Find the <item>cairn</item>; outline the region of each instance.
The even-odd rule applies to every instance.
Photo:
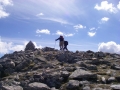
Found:
[[[28,41],[30,42],[26,45],[25,50],[25,51],[30,50],[34,51],[35,50],[35,46],[32,41]]]

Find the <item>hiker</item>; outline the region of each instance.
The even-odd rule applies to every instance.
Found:
[[[59,44],[60,50],[63,50],[64,43],[64,39],[63,36],[60,36],[59,38],[55,40],[55,41],[59,40]]]
[[[67,47],[68,43],[68,41],[64,41],[64,46],[63,50],[67,49],[65,50],[68,51]]]

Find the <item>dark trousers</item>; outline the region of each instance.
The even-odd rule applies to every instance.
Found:
[[[65,48],[68,52],[67,45],[64,45],[64,49],[62,50],[65,50]]]

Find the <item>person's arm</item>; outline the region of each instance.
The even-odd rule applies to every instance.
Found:
[[[59,37],[57,40],[56,38],[56,41],[60,39]]]

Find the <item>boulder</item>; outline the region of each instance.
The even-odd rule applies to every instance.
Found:
[[[111,90],[120,90],[120,84],[116,85],[113,85],[109,86],[113,89]]]
[[[61,71],[61,76],[65,78],[68,78],[70,74],[68,71]]]
[[[46,84],[37,82],[33,82],[35,83],[30,83],[26,88],[25,86],[24,90],[51,90]]]
[[[0,90],[22,90],[24,89],[20,86],[2,86]]]
[[[120,65],[116,64],[113,64],[111,67],[111,69],[120,70]]]
[[[74,55],[75,54],[69,53],[60,53],[59,55],[58,53],[57,59],[61,62],[73,63],[78,62],[74,59],[76,59]]]
[[[11,60],[7,60],[5,63],[4,67],[9,68],[14,68],[15,67],[15,63]]]
[[[84,86],[82,90],[91,90],[89,86],[85,86],[85,88]]]
[[[17,65],[16,68],[17,71],[20,71],[26,67],[28,67],[32,61],[30,60],[24,60],[24,61]]]
[[[109,79],[108,77],[107,83],[111,83],[115,81],[116,81],[115,77],[110,77]]]
[[[91,73],[90,71],[86,71],[81,69],[78,69],[73,72],[72,73],[69,77],[69,78],[76,79],[88,80],[91,79],[94,81],[98,80],[97,79],[97,74]]]
[[[69,90],[79,90],[79,81],[75,80],[69,80],[69,82],[67,84],[66,88]]]
[[[3,69],[3,67],[0,63],[0,71],[4,70]]]
[[[88,81],[80,81],[80,86],[90,85],[89,84],[91,83]]]
[[[48,47],[46,47],[41,50],[45,51],[54,51],[54,48]]]
[[[91,90],[103,90],[103,88],[102,88],[96,87],[98,88],[94,88]],[[105,90],[106,90],[106,89],[105,88]]]
[[[43,76],[44,78],[44,82],[50,87],[60,88],[61,85],[63,80],[64,80],[62,76],[61,78],[61,74],[57,72],[52,72],[54,73],[48,74],[47,73]]]
[[[95,55],[95,57],[100,58],[105,57],[105,54],[102,52],[96,52]]]
[[[59,90],[54,87],[52,87],[51,90]]]
[[[76,63],[78,64],[82,67],[84,67],[89,70],[97,70],[97,66],[96,65],[88,64],[84,63],[79,61],[79,62]]]

